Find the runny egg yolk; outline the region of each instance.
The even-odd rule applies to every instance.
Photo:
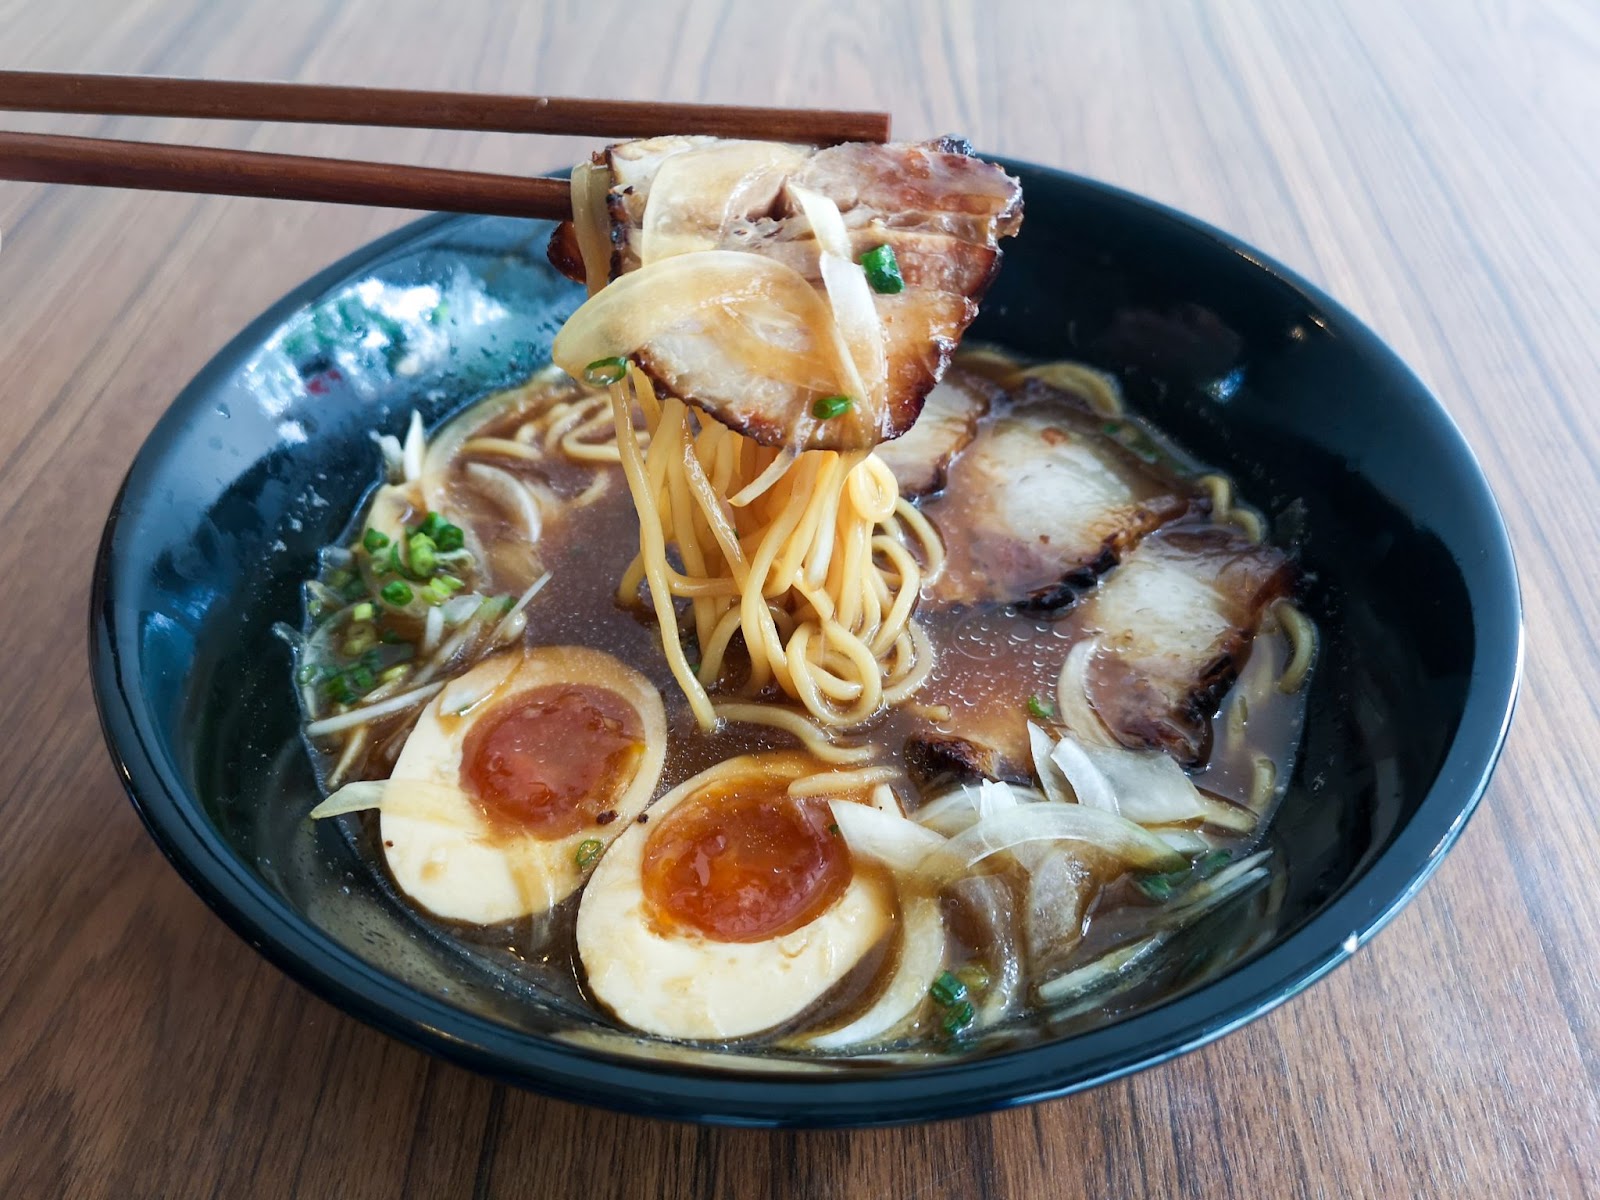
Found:
[[[630,781],[643,744],[640,720],[633,706],[606,688],[561,683],[533,689],[508,698],[476,720],[463,745],[461,781],[495,831],[504,834],[530,834],[547,839],[567,836],[600,817]]]
[[[844,840],[829,830],[831,814],[823,801],[791,799],[785,792],[786,781],[742,780],[722,788],[709,788],[674,808],[653,831],[645,848],[642,875],[643,893],[657,920],[668,927],[690,926],[716,941],[755,942],[781,936],[810,923],[844,893],[853,872]]]

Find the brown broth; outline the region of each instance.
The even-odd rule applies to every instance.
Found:
[[[793,746],[790,736],[766,727],[730,725],[709,734],[700,730],[663,657],[653,613],[646,607],[618,602],[617,585],[638,549],[638,523],[620,467],[569,462],[557,451],[540,463],[489,453],[472,458],[536,483],[570,504],[547,521],[532,550],[496,505],[473,485],[459,458],[450,483],[451,500],[488,552],[486,592],[519,593],[543,570],[551,579],[527,610],[526,645],[584,645],[608,653],[642,673],[662,694],[669,726],[666,760],[655,797],[729,756]],[[907,740],[922,733],[950,733],[975,721],[1023,751],[1007,756],[1005,775],[1026,782],[1031,774],[1025,752],[1030,697],[1052,703],[1067,650],[1083,635],[1075,608],[1055,618],[1009,606],[989,605],[970,609],[919,613],[936,649],[936,667],[912,704],[880,714],[849,737],[877,745],[882,762],[903,763]],[[1303,714],[1303,693],[1286,695],[1270,687],[1250,698],[1247,721],[1237,721],[1241,689],[1236,686],[1220,701],[1212,756],[1192,776],[1202,790],[1237,804],[1248,800],[1258,755],[1272,762],[1277,783],[1257,830],[1262,830],[1294,762]],[[422,918],[469,954],[487,959],[534,991],[588,1005],[573,930],[581,891],[544,916],[488,929]],[[863,1009],[893,969],[897,949],[891,937],[807,1012],[759,1040],[775,1044],[824,1020],[841,1021]],[[1124,939],[1147,900],[1123,877],[1104,880],[1072,963],[1085,962]],[[947,901],[952,967],[974,963],[998,971],[971,919]],[[1162,462],[1187,474],[1200,473],[1198,465],[1137,418],[1121,418],[1130,438],[1157,449]],[[1289,655],[1285,638],[1268,629],[1249,652],[1262,678],[1276,679]],[[536,405],[492,419],[479,433],[509,439]],[[359,850],[382,873],[382,857],[370,818],[358,838]],[[403,715],[383,724],[372,746],[396,745],[410,718]],[[1025,905],[1024,876],[1001,874],[1016,913]],[[374,756],[350,777],[382,777],[393,760]],[[1234,848],[1252,839],[1208,828],[1211,844]],[[578,508],[569,505],[598,478],[607,481],[598,498]],[[900,788],[901,798],[914,806],[929,798]],[[1221,736],[1229,713],[1235,716],[1233,734]]]

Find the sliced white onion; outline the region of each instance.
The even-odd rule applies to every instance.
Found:
[[[1168,938],[1167,933],[1156,933],[1127,944],[1083,966],[1047,981],[1038,987],[1039,997],[1047,1003],[1057,1004],[1099,989],[1115,981],[1133,982],[1144,975],[1155,964],[1156,955]]]
[[[1069,737],[1059,740],[1051,756],[1072,785],[1081,802],[1112,811],[1140,824],[1163,825],[1193,820],[1207,815],[1203,798],[1175,761],[1161,751],[1137,751],[1122,747],[1113,748],[1081,743]]]
[[[456,657],[464,647],[474,646],[486,623],[486,618],[481,614],[476,614],[455,631],[430,660],[420,668],[413,681],[417,683],[429,682],[435,676],[454,665]]]
[[[464,715],[498,689],[520,664],[517,655],[505,655],[493,670],[483,670],[482,663],[467,676],[459,677],[448,682],[439,700],[439,713],[448,716]]]
[[[1260,817],[1249,808],[1231,803],[1200,793],[1199,800],[1206,824],[1239,833],[1248,834],[1254,832],[1259,823]]]
[[[362,781],[345,785],[332,793],[309,812],[309,818],[315,820],[335,817],[355,812],[379,808],[383,798],[386,781]]]
[[[365,752],[370,732],[368,728],[363,727],[355,730],[345,741],[344,747],[338,760],[326,777],[326,781],[330,786],[339,784]]]
[[[1258,820],[1252,812],[1201,793],[1173,759],[1159,751],[1139,751],[1119,746],[1103,746],[1081,741],[1069,735],[1061,738],[1042,756],[1049,737],[1030,723],[1030,742],[1036,766],[1048,792],[1062,780],[1081,804],[1119,814],[1144,826],[1170,826],[1198,820],[1235,832],[1252,833]]]
[[[1083,937],[1085,911],[1108,871],[1101,856],[1080,842],[1032,843],[1014,848],[1011,854],[1028,873],[1025,920],[1025,933],[1031,967],[1035,973],[1045,972],[1069,958]]]
[[[379,434],[374,431],[370,434],[379,448],[384,460],[386,477],[392,480],[402,479],[404,474],[404,453],[399,439],[389,434]]]
[[[424,633],[418,648],[418,654],[424,657],[431,654],[437,647],[442,637],[445,624],[443,607],[429,607],[424,620]]]
[[[987,820],[1016,808],[1019,802],[1018,798],[1009,785],[1001,781],[986,780],[981,781],[978,786],[977,813],[979,821]]]
[[[389,698],[383,701],[309,723],[305,728],[305,734],[314,738],[360,726],[378,718],[402,711],[431,698],[444,685],[430,684]]]
[[[367,513],[365,524],[366,528],[374,529],[382,533],[404,550],[406,543],[405,520],[414,507],[414,487],[386,484],[377,489]]]
[[[404,481],[410,483],[418,481],[422,475],[426,444],[422,419],[419,411],[413,409],[407,433],[402,448],[401,468]]]
[[[1069,737],[1063,737],[1051,751],[1050,759],[1068,783],[1079,804],[1113,813],[1120,813],[1119,795],[1096,761],[1089,755],[1087,746]]]
[[[1230,864],[1216,874],[1186,889],[1173,899],[1168,911],[1181,922],[1185,923],[1247,889],[1266,877],[1269,872],[1265,864],[1271,853],[1264,850],[1248,856]]]
[[[874,786],[871,794],[871,804],[878,810],[900,818],[904,820],[904,812],[903,807],[892,786],[887,783],[883,783]]]
[[[1099,644],[1093,639],[1085,639],[1074,644],[1066,657],[1058,681],[1058,712],[1061,723],[1081,742],[1111,747],[1119,745],[1089,701],[1087,689],[1087,670],[1091,659]]]
[[[1040,999],[1057,1006],[1075,1000],[1114,984],[1123,989],[1149,976],[1160,963],[1160,953],[1175,931],[1194,922],[1227,901],[1257,886],[1270,875],[1265,863],[1271,852],[1262,851],[1235,862],[1209,879],[1196,884],[1173,899],[1159,919],[1163,929],[1121,947],[1077,969],[1042,983],[1038,988]]]
[[[947,837],[952,837],[975,824],[979,818],[981,785],[958,785],[920,807],[913,816],[916,822]],[[1014,800],[1022,804],[1044,803],[1047,799],[1045,794],[1034,788],[1008,784],[1005,786]]]
[[[819,266],[845,356],[843,365],[847,365],[852,394],[861,397],[874,413],[880,410],[884,399],[887,370],[883,331],[863,269],[847,258],[825,253],[819,257]]]
[[[584,268],[586,289],[592,297],[606,285],[610,271],[609,217],[607,199],[611,178],[607,167],[584,161],[575,167],[571,176],[571,200],[574,216],[574,227]]]
[[[454,597],[435,608],[430,609],[430,614],[435,611],[440,612],[443,625],[454,626],[476,613],[488,598],[478,593],[465,593]]]
[[[1051,756],[1056,743],[1043,728],[1031,720],[1028,724],[1029,743],[1032,761],[1044,792],[1051,801],[1062,803],[1075,802],[1077,798],[1066,776]]]
[[[829,802],[833,819],[852,854],[882,864],[897,872],[908,873],[916,870],[929,854],[946,843],[944,837],[908,819],[875,807],[850,801],[834,800]]]
[[[1150,832],[1159,837],[1180,854],[1193,855],[1204,853],[1216,847],[1216,842],[1197,830],[1183,826],[1150,827]]]
[[[968,785],[961,785],[925,804],[916,811],[914,818],[915,822],[926,828],[948,837],[954,836],[973,825],[977,819],[977,789]]]
[[[1108,812],[1079,805],[1045,804],[1025,804],[978,823],[945,843],[926,858],[920,869],[937,883],[957,877],[990,856],[1037,842],[1062,841],[1082,842],[1103,851],[1142,871],[1169,871],[1183,868],[1185,860],[1160,839],[1133,823]]]
[[[423,820],[434,820],[453,825],[461,825],[463,808],[460,794],[451,789],[419,780],[392,779],[349,783],[335,791],[308,813],[309,819],[320,820],[373,809]]]
[[[495,628],[492,640],[498,642],[505,639],[510,635],[510,631],[518,626],[518,619],[530,603],[551,580],[552,574],[546,571],[525,590]]]
[[[1018,943],[1019,918],[1012,893],[1005,880],[993,875],[976,875],[954,882],[949,892],[984,929],[982,941],[985,962],[993,968],[977,1006],[975,1029],[996,1025],[1009,1015],[1021,992],[1023,954]]]
[[[464,466],[464,473],[480,491],[520,525],[525,540],[529,542],[537,541],[543,528],[539,507],[527,486],[518,477],[503,469],[472,461]]]
[[[883,329],[864,270],[854,261],[850,239],[837,205],[829,197],[809,189],[791,186],[789,190],[810,224],[819,247],[819,267],[839,334],[847,351],[857,390],[851,393],[871,402],[875,408],[882,405],[887,374]]]
[[[914,895],[902,901],[902,933],[898,962],[891,980],[869,1010],[842,1028],[811,1038],[810,1045],[818,1049],[836,1050],[880,1039],[914,1016],[927,998],[931,985],[944,968],[946,949],[945,930],[938,903],[927,896]]]

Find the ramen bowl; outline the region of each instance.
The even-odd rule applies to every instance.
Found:
[[[1199,956],[1182,977],[1062,1020],[1035,1020],[938,1052],[838,1061],[739,1054],[646,1039],[496,973],[398,902],[334,827],[305,819],[320,794],[301,733],[289,652],[272,627],[301,623],[300,582],[314,574],[319,548],[337,541],[381,469],[372,431],[401,433],[415,408],[429,425],[546,364],[553,337],[582,294],[545,261],[548,224],[495,218],[429,217],[374,243],[294,290],[227,346],[177,398],[138,454],[108,519],[96,566],[90,629],[94,686],[107,741],[142,820],[181,875],[243,938],[316,994],[391,1035],[482,1073],[557,1097],[657,1116],[752,1126],[868,1125],[940,1118],[1060,1096],[1168,1059],[1222,1035],[1292,996],[1357,951],[1428,879],[1478,803],[1505,735],[1517,686],[1521,639],[1516,577],[1503,523],[1471,452],[1440,405],[1379,339],[1336,303],[1267,258],[1204,224],[1097,182],[1011,162],[1026,188],[1028,218],[970,336],[1036,357],[1081,359],[1117,376],[1129,403],[1201,460],[1227,471],[1299,554],[1322,646],[1295,771],[1271,831],[1280,864],[1271,903],[1252,906],[1226,952]]]

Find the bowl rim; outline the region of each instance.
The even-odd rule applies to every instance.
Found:
[[[1343,961],[1392,919],[1433,873],[1480,803],[1512,718],[1523,665],[1523,628],[1517,573],[1503,519],[1476,457],[1439,400],[1362,321],[1299,275],[1231,235],[1165,205],[1081,175],[998,157],[1003,166],[1136,210],[1210,242],[1293,292],[1339,336],[1394,379],[1416,405],[1441,455],[1460,465],[1482,543],[1477,561],[1463,565],[1477,633],[1465,705],[1445,758],[1421,802],[1387,847],[1325,907],[1278,944],[1198,988],[1107,1026],[1025,1048],[908,1072],[887,1068],[829,1074],[718,1071],[695,1065],[630,1058],[520,1031],[422,994],[364,961],[302,918],[225,843],[154,746],[140,670],[117,643],[117,581],[122,570],[117,533],[140,473],[162,457],[188,410],[237,369],[284,320],[317,297],[394,251],[471,216],[427,215],[361,247],[292,289],[230,340],[174,399],[139,449],[110,508],[94,563],[89,622],[91,680],[102,732],[125,791],[152,838],[185,881],[235,932],[293,979],[347,1013],[400,1040],[498,1080],[556,1097],[642,1115],[750,1128],[883,1126],[991,1111],[1067,1095],[1161,1063],[1211,1042],[1291,998]]]

